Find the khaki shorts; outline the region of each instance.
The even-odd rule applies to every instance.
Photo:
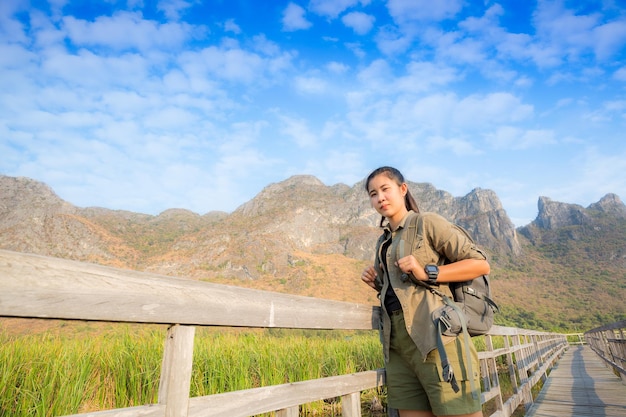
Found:
[[[406,331],[403,313],[391,315],[392,327],[390,345],[389,361],[386,367],[386,379],[388,390],[388,406],[400,410],[412,410],[431,411],[436,415],[452,415],[473,413],[481,410],[480,391],[473,397],[465,366],[465,345],[463,337],[458,337],[453,341],[445,345],[449,362],[453,369],[460,388],[458,393],[454,392],[449,382],[443,381],[441,377],[442,371],[440,358],[437,348],[430,352],[424,362],[420,352]],[[478,355],[473,343],[470,347],[473,373],[476,387],[480,387]]]

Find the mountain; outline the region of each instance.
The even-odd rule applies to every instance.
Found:
[[[380,217],[370,206],[362,181],[351,187],[343,184],[327,186],[313,176],[295,176],[266,187],[255,197],[231,213],[213,212],[201,215],[182,209],[169,209],[157,216],[94,207],[80,208],[62,200],[46,185],[28,178],[0,176],[0,248],[196,279],[268,290],[363,303],[378,303],[374,292],[359,281],[360,271],[370,262],[378,234]],[[478,188],[462,197],[454,197],[429,183],[408,183],[422,211],[435,211],[466,228],[491,257],[493,294],[503,310],[498,319],[500,324],[566,329],[582,328],[626,318],[622,301],[626,293],[624,274],[626,263],[626,208],[617,195],[609,194],[587,208],[571,204],[554,202],[546,197],[539,197],[539,214],[532,223],[516,230],[494,192]]]

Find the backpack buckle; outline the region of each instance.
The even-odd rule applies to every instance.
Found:
[[[456,380],[453,369],[452,368],[447,362],[447,360],[445,364],[442,363],[443,367],[442,374],[442,379],[446,382],[450,382],[451,386],[455,393],[459,391],[460,389]]]

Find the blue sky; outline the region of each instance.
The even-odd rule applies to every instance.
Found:
[[[41,1],[3,0],[0,4],[0,174],[29,177],[49,184],[60,197],[79,207],[95,206],[157,214],[169,208],[185,208],[201,214],[214,210],[231,211],[255,196],[266,186],[298,174],[312,174],[328,185],[343,183],[352,186],[380,165],[394,165],[413,182],[427,182],[458,197],[478,187],[495,191],[516,227],[526,225],[536,217],[538,197],[587,206],[610,192],[626,199],[626,5],[623,1],[299,0],[291,1],[224,0],[216,1],[66,0]]]

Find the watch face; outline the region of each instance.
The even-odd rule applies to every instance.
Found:
[[[426,266],[427,272],[437,272],[438,268],[436,266],[432,265],[428,265]]]

